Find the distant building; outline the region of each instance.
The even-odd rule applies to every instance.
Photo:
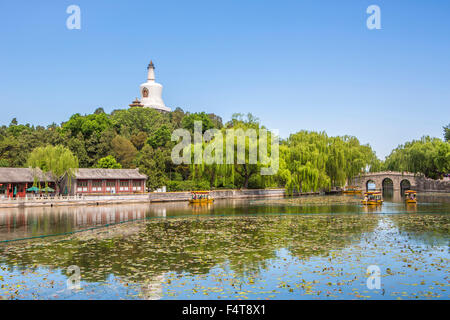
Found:
[[[3,197],[11,198],[16,197],[25,197],[27,193],[26,190],[34,185],[36,185],[41,188],[45,187],[47,182],[47,186],[55,190],[55,183],[49,175],[45,175],[40,169],[24,168],[0,168],[0,198]]]
[[[90,169],[84,168],[80,168],[70,180],[70,184],[67,175],[64,176],[61,182],[61,193],[70,195],[81,194],[109,194],[132,193],[144,193],[147,176],[143,174],[139,173],[138,169],[106,169],[96,168]]]
[[[162,92],[163,86],[155,81],[155,74],[154,69],[155,69],[154,65],[151,60],[148,66],[148,73],[147,82],[140,85],[141,100],[136,99],[129,107],[139,107],[152,108],[162,112],[169,112],[172,110],[166,106],[163,101],[162,96]]]
[[[140,102],[138,98],[137,98],[128,106],[131,107],[144,107]]]

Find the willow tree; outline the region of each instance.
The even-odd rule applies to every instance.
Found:
[[[326,172],[326,166],[329,155],[327,151],[328,145],[328,136],[323,132],[318,133],[316,132],[301,131],[291,135],[280,148],[280,165],[279,176],[284,183],[287,190],[291,195],[294,191],[301,192],[317,191],[319,189],[327,189],[330,185],[330,179]]]
[[[271,171],[275,171],[279,167],[276,144],[278,137],[273,133],[260,124],[259,119],[248,113],[245,118],[243,114],[233,114],[232,118],[222,130],[225,148],[223,153],[224,165],[219,167],[220,172],[225,178],[229,176],[233,179],[235,185],[237,180],[241,183],[241,187],[248,188],[249,184],[251,178],[256,178],[255,185],[261,188],[266,187],[271,180],[272,175]]]
[[[284,143],[280,149],[280,168],[278,176],[285,184],[287,190],[291,195],[293,191],[304,192],[314,191],[328,189],[332,186],[343,186],[349,180],[359,174],[368,167],[379,162],[375,154],[369,145],[361,145],[357,138],[349,136],[337,137],[328,137],[325,132],[318,132],[300,131],[290,136]]]
[[[194,131],[194,142],[191,146],[191,178],[195,181],[208,181],[211,186],[236,186],[248,188],[250,183],[254,186],[263,187],[271,183],[271,173],[276,170],[278,165],[276,145],[278,137],[259,124],[258,119],[249,114],[245,117],[240,114],[234,114],[225,127],[220,129],[214,128],[205,131],[202,140],[200,124]]]
[[[424,136],[419,140],[414,140],[399,146],[391,152],[391,153],[386,159],[385,166],[388,170],[397,171],[405,171],[422,174],[430,178],[440,178],[446,173],[450,172],[450,143],[437,138],[432,138],[428,136]]]
[[[55,146],[47,145],[48,146],[35,148],[29,156],[27,163],[30,168],[40,168],[45,174],[45,178],[49,175],[54,182],[55,180],[57,192],[59,193],[59,183],[62,177],[67,174],[69,185],[71,184],[71,180],[79,166],[78,160],[68,148],[60,145]]]

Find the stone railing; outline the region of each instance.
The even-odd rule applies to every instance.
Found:
[[[27,195],[24,197],[6,197],[6,195],[2,195],[1,197],[0,195],[0,202],[15,203],[26,202],[30,202],[63,201],[71,201],[84,200],[84,196],[82,195],[68,196],[58,195],[52,196],[48,195],[36,196],[31,195],[31,196]]]

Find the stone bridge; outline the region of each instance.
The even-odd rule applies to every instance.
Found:
[[[403,184],[403,188],[414,189],[418,189],[420,177],[412,173],[388,171],[380,172],[367,173],[353,179],[353,185],[358,186],[363,190],[367,191],[369,183],[375,183],[375,189],[380,190],[385,186],[389,186],[392,185],[394,190],[401,190]]]

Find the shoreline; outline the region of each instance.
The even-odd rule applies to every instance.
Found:
[[[0,208],[44,207],[69,206],[94,206],[115,204],[136,203],[149,203],[176,202],[189,201],[191,195],[191,191],[178,191],[176,192],[158,192],[139,194],[117,195],[85,195],[81,197],[63,197],[51,199],[26,199],[20,198],[12,200],[0,200]],[[215,190],[211,191],[211,194],[214,199],[237,199],[260,198],[264,198],[286,196],[285,188],[277,188],[275,189],[237,189]],[[295,196],[319,195],[319,192],[308,192],[306,193],[297,193],[293,195]]]
[[[0,200],[0,208],[21,208],[44,207],[81,206],[93,206],[121,204],[158,203],[172,203],[189,201],[191,195],[191,191],[178,191],[174,192],[156,192],[140,194],[112,195],[108,194],[96,195],[91,194],[80,197],[59,197],[52,199],[46,199],[42,198],[34,199],[26,199],[20,198],[12,200]],[[290,197],[286,192],[284,188],[275,188],[271,189],[233,189],[215,190],[211,191],[211,195],[215,200],[230,199],[251,199],[281,197]],[[330,196],[343,194],[339,192],[305,192],[303,193],[294,193],[292,197],[318,195]],[[431,190],[429,191],[419,191],[419,194],[423,194],[441,196],[449,193],[441,191]]]

